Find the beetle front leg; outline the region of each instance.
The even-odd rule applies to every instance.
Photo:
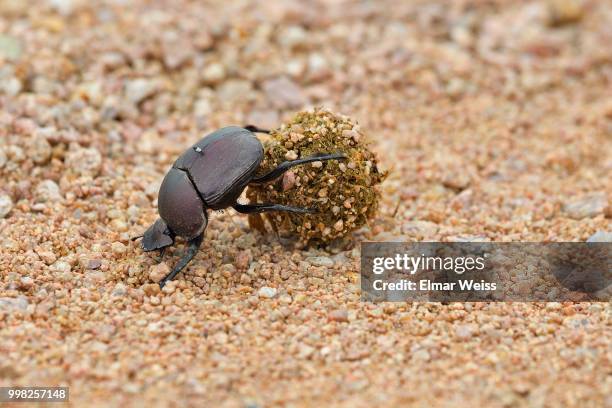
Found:
[[[185,253],[177,263],[169,274],[162,279],[159,284],[162,289],[167,282],[173,279],[180,271],[186,267],[189,262],[193,259],[197,252],[203,240],[204,234],[203,233],[188,242],[188,248]]]
[[[240,204],[236,204],[232,207],[237,211],[245,214],[260,213],[272,211],[283,211],[297,213],[315,213],[318,211],[316,209],[304,208],[287,206],[278,204],[252,204],[246,205]]]
[[[320,153],[309,157],[290,161],[286,161],[280,164],[274,169],[262,176],[253,178],[249,183],[252,184],[262,184],[274,180],[291,168],[298,165],[319,161],[336,160],[345,160],[346,156],[342,154],[328,154]]]

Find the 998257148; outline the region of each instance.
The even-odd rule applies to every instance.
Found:
[[[0,387],[0,402],[65,402],[69,401],[69,387]]]

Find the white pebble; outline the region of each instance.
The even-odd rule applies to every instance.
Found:
[[[127,289],[126,285],[120,282],[115,285],[115,286],[112,293],[113,296],[123,296],[127,293]]]
[[[601,193],[595,193],[572,201],[564,205],[564,210],[568,216],[574,219],[580,219],[594,217],[604,212],[605,209],[608,204],[605,194]]]
[[[226,71],[224,66],[220,63],[212,63],[205,68],[202,73],[202,78],[207,82],[212,84],[216,84],[220,82],[224,79],[226,75]]]
[[[25,276],[20,279],[20,284],[22,288],[26,289],[30,288],[34,285],[34,281],[31,277]]]
[[[285,158],[288,160],[296,160],[298,157],[297,153],[293,150],[289,150],[285,155]]]
[[[135,104],[139,103],[145,99],[153,95],[157,90],[157,84],[152,81],[147,79],[139,78],[130,81],[126,83],[125,88],[126,97]]]
[[[71,266],[68,262],[64,261],[57,261],[51,265],[51,269],[58,272],[68,273],[71,272]]]
[[[39,183],[36,189],[36,200],[39,202],[54,202],[62,200],[63,198],[61,194],[59,186],[52,180],[44,180]]]
[[[470,324],[463,324],[457,327],[456,326],[455,332],[456,336],[461,339],[467,339],[471,337],[475,334],[475,329],[474,325]]]
[[[0,311],[12,312],[20,310],[23,311],[27,310],[29,303],[26,297],[12,298],[6,297],[2,297],[0,300]]]
[[[258,292],[258,296],[264,298],[273,298],[276,294],[278,289],[274,288],[265,286],[261,288],[260,288]]]
[[[6,217],[13,207],[13,203],[11,197],[5,194],[0,194],[0,219]]]
[[[601,230],[600,230],[590,236],[587,240],[587,242],[612,242],[612,232],[608,232]]]
[[[0,90],[10,96],[15,96],[22,90],[23,86],[21,82],[18,78],[14,77],[9,77],[0,82]]]

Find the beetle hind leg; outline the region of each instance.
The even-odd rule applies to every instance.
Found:
[[[340,153],[336,154],[331,154],[319,153],[312,156],[300,159],[282,162],[278,166],[262,176],[253,178],[249,183],[252,184],[262,184],[273,180],[279,177],[291,168],[295,166],[318,161],[339,160],[345,160],[346,156]]]
[[[253,204],[245,205],[236,203],[238,204],[233,205],[233,208],[237,211],[245,214],[260,213],[272,211],[281,211],[297,213],[316,213],[317,209],[287,206],[278,204]]]
[[[197,252],[203,240],[204,234],[203,233],[188,242],[188,248],[184,254],[174,267],[171,272],[162,279],[159,283],[160,288],[163,288],[167,282],[171,280],[181,271],[186,267],[189,262],[193,259]]]

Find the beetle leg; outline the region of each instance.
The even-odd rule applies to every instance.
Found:
[[[171,272],[162,279],[159,284],[162,289],[167,282],[173,279],[180,271],[186,267],[196,254],[203,240],[204,234],[203,233],[188,242],[188,248],[185,253],[182,257],[174,267]]]
[[[291,168],[298,165],[319,161],[336,160],[342,160],[346,159],[346,156],[342,154],[326,154],[321,153],[308,157],[290,161],[286,161],[280,164],[274,169],[262,176],[253,178],[249,183],[256,184],[262,184],[274,180]]]
[[[161,262],[162,261],[167,247],[163,247],[159,249],[159,262]]]
[[[245,129],[255,133],[263,133],[270,134],[270,130],[264,129],[262,129],[256,126],[252,125],[245,125],[244,128]]]
[[[273,211],[283,211],[297,213],[314,213],[318,211],[315,209],[304,208],[287,206],[278,204],[253,204],[245,205],[236,203],[233,207],[238,212],[246,214],[259,213]]]

